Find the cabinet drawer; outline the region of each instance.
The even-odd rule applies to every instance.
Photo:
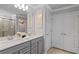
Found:
[[[12,54],[12,53],[21,49],[27,46],[30,46],[30,42],[27,42],[20,44],[6,49],[1,51],[0,50],[0,54]]]
[[[38,46],[37,44],[38,50],[38,54],[40,54],[44,53],[44,40],[42,36],[38,42],[37,41]]]
[[[23,54],[29,51],[30,51],[30,46],[26,47],[20,50],[20,54]]]

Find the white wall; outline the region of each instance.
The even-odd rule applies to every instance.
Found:
[[[44,26],[45,28],[45,32],[44,30],[45,34],[45,53],[47,53],[48,49],[49,49],[53,46],[51,46],[52,40],[51,42],[52,36],[51,35],[52,33],[51,28],[52,30],[51,25],[51,20],[52,22],[51,16],[52,18],[50,10],[47,8],[45,8],[44,12],[45,10],[45,17],[44,21],[45,19],[44,23],[45,22]]]

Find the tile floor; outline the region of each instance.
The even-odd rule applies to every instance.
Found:
[[[48,54],[73,54],[71,53],[66,51],[56,48],[52,48],[48,50]]]

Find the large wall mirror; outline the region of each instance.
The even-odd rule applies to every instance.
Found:
[[[15,20],[14,19],[10,19],[2,17],[0,17],[0,37],[9,36],[13,36],[15,33]]]

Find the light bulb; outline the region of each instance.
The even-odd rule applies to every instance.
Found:
[[[24,4],[22,4],[21,7],[24,8]]]
[[[21,5],[19,4],[15,4],[14,7],[17,8]]]
[[[22,4],[20,4],[19,7],[19,9],[22,9]]]
[[[16,4],[13,6],[16,8],[19,6]]]
[[[27,9],[23,8],[23,12],[24,11]]]
[[[19,9],[22,9],[22,7],[19,7]]]
[[[25,9],[28,10],[28,6],[25,6]]]
[[[17,4],[18,8],[20,5],[21,4]]]
[[[29,10],[28,9],[28,5],[22,4],[16,4],[14,5],[16,9],[17,8],[24,10],[23,11]]]

